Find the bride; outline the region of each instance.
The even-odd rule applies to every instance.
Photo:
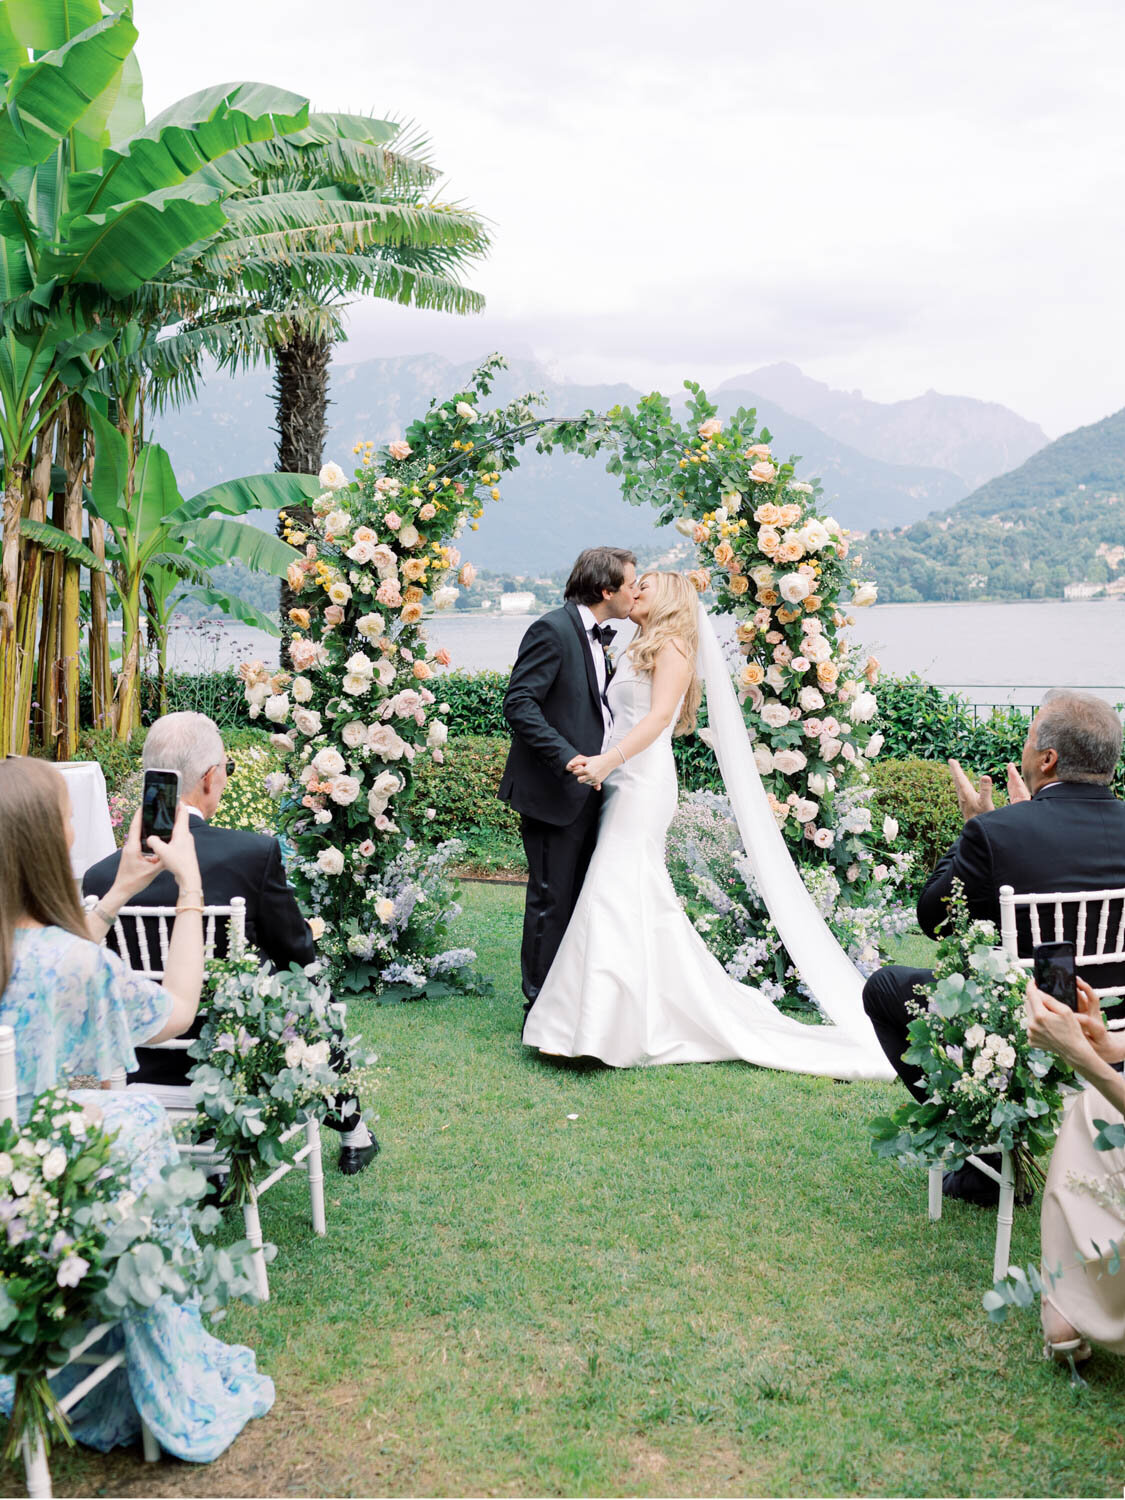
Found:
[[[543,986],[527,1017],[522,1040],[550,1056],[591,1056],[616,1067],[741,1059],[761,1066],[841,1078],[887,1078],[892,1076],[861,1007],[858,976],[829,933],[800,881],[766,801],[719,643],[690,581],[681,574],[652,572],[643,575],[630,617],[639,627],[606,691],[614,722],[604,751],[577,764],[573,772],[585,783],[604,787],[598,841],[574,914]],[[706,683],[712,737],[743,838],[771,914],[804,978],[833,1025],[809,1026],[780,1013],[760,992],[731,978],[709,951],[680,906],[665,865],[665,835],[677,808],[678,788],[672,749],[672,735],[692,732],[702,693],[697,661]],[[763,878],[762,853],[766,853],[773,878]]]

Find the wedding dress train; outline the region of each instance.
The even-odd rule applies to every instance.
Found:
[[[783,1014],[758,991],[731,978],[712,955],[679,905],[665,863],[665,835],[677,807],[678,789],[669,727],[650,747],[613,772],[605,782],[597,845],[574,914],[543,986],[526,1019],[523,1041],[549,1055],[594,1057],[615,1067],[737,1060],[788,1071],[847,1079],[893,1077],[860,1003],[860,977],[835,942],[806,893],[772,817],[751,756],[742,719],[712,626],[702,612],[700,661],[718,757],[755,870],[775,876],[761,881],[763,894],[795,962],[833,1025],[806,1025]],[[634,672],[627,654],[607,688],[614,719],[608,748],[623,739],[650,710],[650,680]],[[763,809],[777,842],[771,846],[759,813]],[[780,858],[793,876],[775,868]],[[796,949],[804,948],[809,973]]]

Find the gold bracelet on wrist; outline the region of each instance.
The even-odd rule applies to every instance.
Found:
[[[626,758],[623,753],[619,745],[614,747],[619,755],[623,766],[626,764]]]
[[[177,904],[175,911],[176,915],[195,912],[202,914],[204,909],[202,905],[183,905]]]

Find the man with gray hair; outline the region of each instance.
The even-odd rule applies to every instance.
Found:
[[[178,771],[182,800],[188,807],[206,905],[226,906],[234,896],[246,899],[246,940],[277,970],[286,970],[293,962],[303,967],[316,960],[315,940],[287,881],[278,840],[271,836],[223,828],[210,824],[235,765],[227,757],[217,725],[203,713],[183,712],[163,716],[148,730],[143,751],[143,768]],[[363,1170],[379,1149],[359,1112],[358,1099],[337,1100],[337,1113],[328,1121],[342,1132],[340,1169],[348,1176]],[[138,1047],[138,1072],[128,1080],[159,1089],[185,1087],[190,1060],[184,1051],[167,1052]],[[104,895],[112,886],[120,856],[117,852],[89,868],[83,878],[83,895]],[[176,888],[171,877],[163,872],[145,890],[145,905],[175,906]],[[225,928],[216,933],[217,955],[225,953]],[[202,1011],[189,1035],[198,1035],[203,1020]],[[135,966],[141,966],[139,954],[126,955]],[[157,952],[158,940],[154,932],[149,945]]]
[[[937,939],[945,929],[954,881],[961,881],[971,916],[999,923],[999,888],[1010,884],[1017,893],[1125,888],[1125,807],[1109,789],[1122,751],[1122,725],[1114,709],[1102,699],[1069,688],[1049,691],[1030,725],[1021,754],[1021,769],[1007,767],[1009,805],[994,808],[991,776],[982,775],[976,788],[956,761],[949,762],[964,823],[960,837],[938,863],[918,901],[918,921],[926,935]],[[903,1061],[910,1015],[906,1005],[917,985],[930,982],[932,971],[889,965],[868,978],[863,990],[864,1006],[884,1050],[906,1087],[919,1099],[924,1097],[919,1069]],[[969,1165],[945,1175],[945,1194],[984,1204],[996,1202],[997,1185]],[[1021,911],[1018,932],[1020,953],[1029,957],[1032,945],[1027,913]],[[1125,982],[1115,974],[1109,982]]]

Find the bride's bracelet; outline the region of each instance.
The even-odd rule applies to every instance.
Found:
[[[626,763],[626,758],[623,753],[619,745],[613,747],[615,748],[619,754],[623,767]]]

